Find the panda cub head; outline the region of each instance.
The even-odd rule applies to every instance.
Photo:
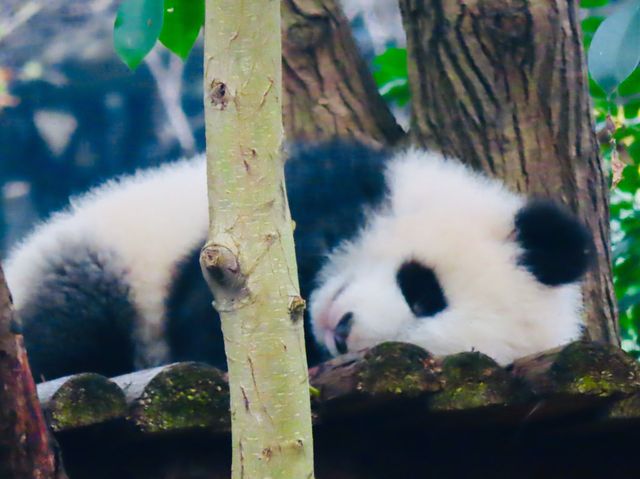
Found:
[[[578,281],[588,267],[593,253],[592,240],[586,228],[565,210],[547,201],[526,199],[505,189],[501,183],[475,173],[453,160],[445,160],[437,154],[410,149],[391,160],[386,172],[388,195],[386,201],[369,217],[365,226],[356,237],[343,243],[329,254],[310,299],[310,313],[315,339],[333,354],[357,350],[390,340],[414,343],[437,355],[476,350],[486,353],[501,363],[577,339],[581,333],[581,294]]]

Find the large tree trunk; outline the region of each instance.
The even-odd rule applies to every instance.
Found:
[[[228,364],[232,422],[233,478],[313,479],[313,453],[309,388],[303,331],[304,302],[299,296],[292,224],[286,197],[281,147],[283,142],[280,3],[272,0],[206,0],[204,72],[205,108],[210,224],[209,238],[200,258],[205,276],[214,294],[216,308],[220,314]]]
[[[590,339],[619,343],[615,299],[612,286],[607,182],[593,129],[576,0],[542,0],[533,2],[522,0],[462,0],[455,2],[440,0],[400,0],[408,42],[409,76],[413,99],[412,136],[416,143],[437,148],[497,177],[519,191],[553,197],[561,201],[584,218],[594,235],[598,258],[584,285],[587,331]]]
[[[56,456],[50,448],[48,431],[36,393],[34,381],[31,375],[26,353],[21,336],[12,332],[13,312],[11,297],[6,284],[3,271],[0,266],[0,478],[15,479],[61,479],[67,476],[58,465]]]
[[[379,94],[371,74],[356,47],[348,22],[335,0],[282,0],[283,28],[283,65],[285,92],[284,101],[285,126],[287,138],[308,141],[340,136],[378,144],[393,144],[403,136],[403,132]]]

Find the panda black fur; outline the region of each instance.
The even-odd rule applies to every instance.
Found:
[[[308,336],[309,362],[317,362],[326,350],[334,354],[366,347],[387,340],[411,341],[438,355],[477,349],[503,362],[578,338],[581,332],[579,279],[588,266],[593,247],[588,232],[574,217],[549,202],[531,201],[510,192],[500,184],[436,154],[413,149],[393,155],[359,145],[334,142],[295,150],[286,164],[287,188],[292,215],[296,223],[295,236],[302,294],[309,299],[311,328],[319,346]],[[36,229],[6,260],[6,275],[22,325],[34,375],[48,379],[86,370],[115,375],[171,361],[201,360],[223,368],[225,361],[219,321],[211,309],[212,298],[202,278],[197,259],[208,225],[203,158],[196,158],[115,180],[71,202],[70,210],[57,214]]]

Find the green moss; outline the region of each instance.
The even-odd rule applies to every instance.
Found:
[[[443,373],[446,377],[448,382],[465,382],[471,377],[489,377],[497,370],[501,369],[499,365],[490,357],[478,352],[466,352],[448,356],[443,359],[442,366]]]
[[[434,363],[430,354],[418,346],[396,342],[389,342],[378,345],[367,352],[358,375],[358,391],[370,394],[401,395],[405,397],[413,397],[429,391],[439,390],[441,386],[433,367]]]
[[[152,379],[130,413],[131,418],[142,431],[151,432],[210,427],[217,429],[227,429],[229,425],[229,396],[228,387],[220,371],[212,367],[195,363],[180,363],[165,369]]]
[[[126,416],[126,404],[124,394],[117,385],[106,378],[97,374],[87,373],[77,375],[67,381],[53,396],[47,408],[51,418],[51,427],[55,431],[81,427],[104,422],[116,418]]]
[[[442,378],[444,385],[443,390],[432,397],[430,401],[430,409],[434,411],[447,411],[464,410],[497,405],[505,405],[519,399],[520,393],[513,378],[491,358],[478,352],[466,352],[444,357],[442,364]]]
[[[454,387],[437,396],[432,400],[431,404],[432,410],[458,410],[471,409],[486,406],[492,404],[490,389],[486,383],[480,382],[474,384],[472,383],[457,387]]]
[[[550,376],[553,381],[558,392],[605,397],[617,394],[629,394],[637,390],[640,386],[637,362],[621,350],[611,345],[580,341],[569,345],[561,351],[551,367]]]
[[[609,412],[609,417],[615,419],[636,419],[640,418],[640,393],[637,393],[616,403],[611,408]]]

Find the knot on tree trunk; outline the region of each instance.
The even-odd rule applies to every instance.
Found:
[[[217,289],[221,288],[227,290],[236,291],[242,289],[245,285],[246,279],[240,270],[239,262],[235,253],[225,246],[216,244],[206,245],[201,251],[200,258],[200,263],[205,279]]]
[[[207,94],[209,101],[212,106],[224,111],[233,98],[233,96],[227,84],[224,82],[217,79],[211,81]]]
[[[306,302],[302,297],[298,296],[293,296],[290,300],[288,308],[290,314],[291,322],[296,323],[303,319],[304,311],[306,306]]]

